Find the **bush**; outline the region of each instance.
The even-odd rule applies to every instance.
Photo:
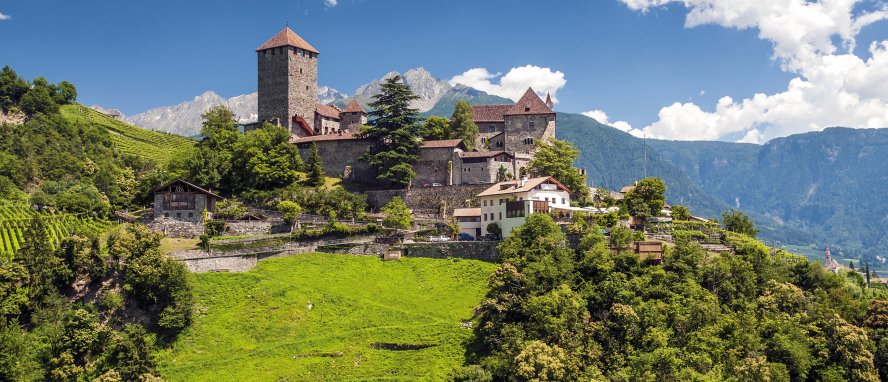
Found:
[[[240,219],[247,215],[248,211],[246,207],[239,201],[235,198],[230,198],[217,202],[214,209],[214,216],[219,218],[236,219]]]
[[[409,229],[413,222],[411,211],[401,197],[395,196],[391,201],[382,208],[382,212],[386,215],[383,221],[383,226],[388,228],[405,229]]]
[[[224,231],[225,224],[224,221],[216,220],[209,220],[205,222],[205,234],[209,236],[209,237],[213,237],[221,235]]]

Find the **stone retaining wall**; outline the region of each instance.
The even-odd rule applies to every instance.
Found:
[[[380,209],[386,204],[395,196],[399,196],[403,198],[408,206],[410,208],[416,212],[437,212],[441,204],[442,200],[446,202],[449,214],[454,208],[468,207],[466,201],[474,198],[479,193],[490,187],[490,184],[475,185],[465,184],[459,184],[450,186],[415,188],[408,190],[392,190],[366,191],[368,205],[375,209]]]
[[[401,248],[405,257],[440,258],[458,258],[480,260],[494,262],[498,261],[499,257],[496,248],[498,242],[442,242],[440,243],[410,243],[393,245],[372,243],[349,243],[320,246],[316,249],[321,252],[357,255],[365,255],[382,256],[390,248]]]
[[[290,231],[290,225],[281,220],[267,220],[263,221],[234,221],[226,222],[225,227],[225,234],[230,236],[253,235],[260,235],[286,233]]]

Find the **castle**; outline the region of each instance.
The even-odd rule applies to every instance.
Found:
[[[332,105],[322,105],[317,102],[317,80],[319,51],[287,27],[256,49],[258,64],[258,111],[259,123],[268,122],[287,128],[291,134],[291,143],[296,144],[304,157],[313,142],[317,146],[327,175],[365,182],[374,182],[374,172],[358,158],[370,148],[373,142],[356,136],[358,129],[367,122],[367,113],[357,102],[353,101],[343,110]],[[413,165],[416,175],[414,187],[495,183],[499,172],[505,171],[508,177],[517,178],[526,175],[526,166],[533,156],[537,140],[543,141],[555,136],[556,116],[550,96],[544,101],[529,87],[524,95],[513,105],[473,105],[473,119],[480,129],[475,151],[469,151],[460,139],[425,141],[421,147],[419,160]]]

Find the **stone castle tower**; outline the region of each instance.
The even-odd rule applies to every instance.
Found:
[[[318,51],[286,26],[283,30],[256,49],[258,64],[258,119],[260,123],[267,121],[288,128],[292,135],[305,136],[314,134],[315,112],[317,105]]]

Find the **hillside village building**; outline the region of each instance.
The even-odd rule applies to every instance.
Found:
[[[258,123],[246,126],[252,129],[265,121],[287,128],[291,134],[291,142],[299,146],[300,154],[305,155],[313,142],[319,148],[326,174],[364,182],[374,182],[373,173],[369,167],[357,159],[371,148],[372,142],[356,137],[357,130],[367,122],[367,112],[354,100],[343,109],[330,105],[320,105],[317,101],[318,50],[287,27],[256,49],[258,65]],[[470,151],[458,140],[426,141],[421,147],[419,160],[413,165],[416,175],[413,184],[418,187],[495,183],[497,174],[504,171],[508,178],[518,178],[526,173],[525,168],[535,152],[535,141],[543,141],[555,136],[556,116],[550,96],[544,101],[529,87],[524,95],[513,105],[473,105],[473,119],[480,129],[475,151]]]
[[[523,224],[529,215],[536,213],[548,213],[554,210],[571,211],[570,202],[570,191],[564,186],[552,177],[540,177],[529,179],[525,178],[497,183],[477,195],[481,208],[461,208],[454,211],[462,231],[476,238],[482,235],[490,234],[487,228],[492,222],[500,228],[502,238],[508,237],[514,229]]]
[[[203,211],[213,212],[217,202],[224,199],[219,195],[188,182],[181,180],[176,180],[157,188],[153,191],[154,197],[153,215],[155,219],[162,218],[166,218],[183,221],[194,222],[201,222],[203,219]]]

